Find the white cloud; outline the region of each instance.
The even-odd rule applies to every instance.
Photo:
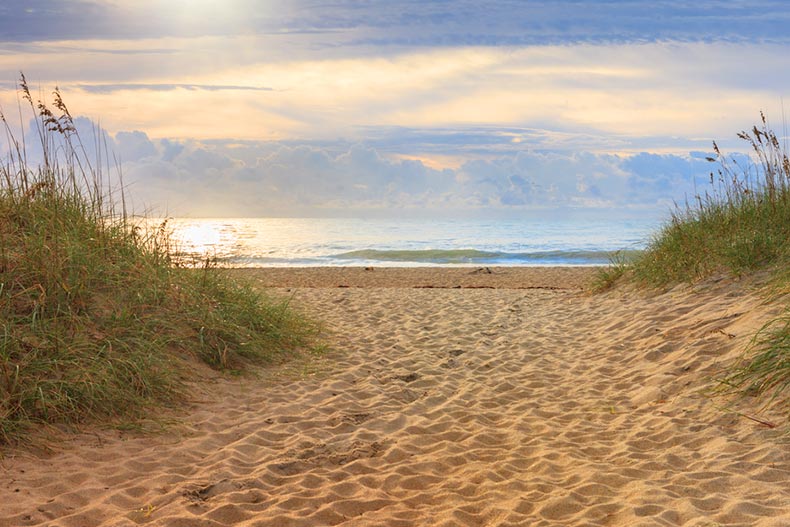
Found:
[[[708,178],[709,164],[698,155],[658,155],[645,153],[626,156],[591,153],[539,153],[526,150],[487,159],[469,160],[456,169],[433,169],[418,160],[391,158],[368,146],[355,144],[338,153],[338,146],[326,147],[273,143],[247,144],[241,157],[233,157],[234,149],[222,144],[191,143],[175,145],[170,141],[152,141],[137,132],[116,135],[116,141],[128,143],[133,137],[135,150],[147,153],[124,164],[125,180],[136,205],[144,203],[175,215],[205,216],[328,215],[378,213],[401,214],[407,209],[439,214],[447,210],[469,214],[508,211],[518,213],[547,208],[666,209],[673,200],[681,200]],[[250,155],[257,149],[260,156]]]
[[[137,211],[152,209],[164,214],[200,216],[230,216],[380,214],[402,214],[404,210],[430,213],[482,214],[506,212],[520,214],[542,209],[595,208],[615,213],[625,209],[666,210],[673,202],[692,197],[706,187],[712,167],[703,151],[675,154],[642,152],[622,154],[567,150],[530,150],[528,144],[508,142],[512,150],[500,151],[497,140],[506,140],[508,133],[496,132],[490,137],[477,130],[473,135],[480,144],[476,155],[452,168],[440,168],[392,151],[393,145],[383,141],[386,150],[362,143],[331,142],[309,144],[271,141],[239,142],[151,139],[142,131],[118,132],[113,137],[102,130],[101,150],[94,149],[96,126],[85,117],[74,120],[91,162],[114,151],[121,161],[128,197]],[[41,158],[32,122],[27,128],[28,155],[33,163]],[[443,137],[449,150],[456,143],[467,144],[463,136],[437,134],[431,137],[432,147],[439,148]]]
[[[144,132],[139,131],[127,132],[122,131],[115,134],[115,152],[120,160],[131,162],[157,155],[157,150]]]

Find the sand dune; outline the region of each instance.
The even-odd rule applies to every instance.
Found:
[[[267,277],[264,271],[248,273],[294,295],[294,301],[326,322],[332,351],[314,364],[296,363],[265,373],[260,381],[217,381],[183,419],[183,423],[152,437],[105,431],[85,434],[64,443],[51,456],[8,450],[1,464],[5,479],[0,489],[0,526],[44,525],[53,526],[222,526],[605,525],[790,526],[790,446],[780,432],[722,408],[728,401],[701,396],[711,377],[729,364],[770,311],[745,285],[724,280],[656,295],[618,292],[592,297],[581,293],[567,272],[494,269],[492,274],[460,270],[373,270],[300,272]],[[760,418],[780,422],[781,415],[768,412]],[[740,413],[755,412],[741,403]]]

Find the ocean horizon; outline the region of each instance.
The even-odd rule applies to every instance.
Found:
[[[644,249],[650,236],[661,225],[655,220],[488,220],[360,219],[318,218],[171,218],[166,222],[176,244],[176,252],[188,261],[199,262],[212,257],[222,266],[237,267],[393,266],[400,267],[423,266],[584,266],[607,265],[613,253],[635,254]],[[159,225],[163,220],[148,220],[150,225]]]

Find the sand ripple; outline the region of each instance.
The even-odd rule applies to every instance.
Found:
[[[310,366],[299,376],[292,365],[257,382],[216,385],[217,401],[197,404],[184,425],[154,437],[129,437],[106,432],[78,437],[47,458],[12,451],[2,462],[5,480],[0,489],[0,525],[105,526],[159,525],[190,526],[444,525],[449,526],[636,525],[748,525],[771,526],[790,525],[790,448],[776,431],[715,407],[720,403],[699,395],[709,378],[735,358],[746,337],[765,317],[766,307],[736,284],[716,284],[692,291],[678,289],[659,296],[612,294],[592,298],[568,290],[352,288],[294,289],[295,300],[327,321],[333,350],[317,373]]]

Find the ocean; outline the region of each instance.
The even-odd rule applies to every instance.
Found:
[[[642,250],[658,225],[657,221],[640,220],[548,221],[418,220],[282,218],[220,218],[190,219],[168,219],[167,226],[172,232],[178,252],[195,262],[212,256],[220,265],[238,267],[369,266],[584,266],[608,264],[612,253],[619,251],[630,253]],[[162,220],[148,220],[157,226]]]

